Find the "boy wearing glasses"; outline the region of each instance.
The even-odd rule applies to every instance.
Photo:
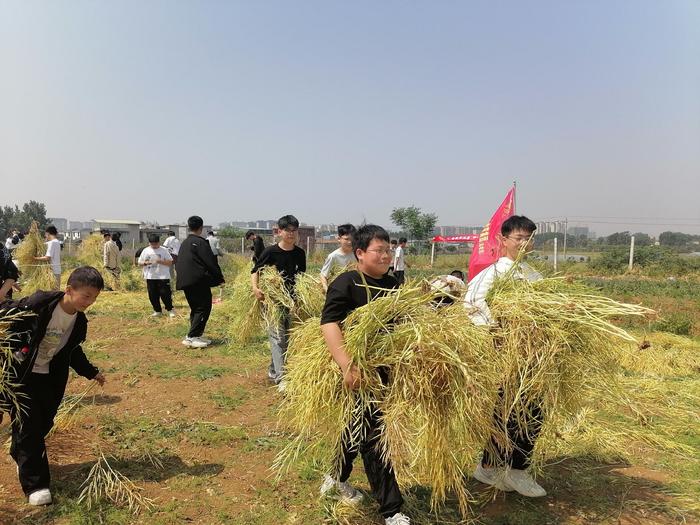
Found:
[[[299,222],[293,215],[286,215],[277,220],[279,242],[264,249],[251,271],[251,279],[253,292],[259,301],[264,301],[264,295],[259,286],[259,270],[266,266],[274,266],[284,279],[284,284],[294,298],[295,275],[306,270],[306,255],[304,250],[297,245]],[[271,348],[271,361],[268,371],[268,376],[278,387],[279,391],[284,391],[285,385],[283,381],[285,358],[289,338],[290,320],[289,311],[282,318],[279,326],[271,329],[268,334]]]
[[[361,380],[360,373],[345,350],[342,323],[353,310],[399,286],[397,279],[388,274],[391,255],[388,233],[378,225],[366,225],[359,228],[353,236],[352,245],[354,255],[358,261],[356,270],[346,272],[337,277],[329,286],[321,318],[321,329],[328,349],[333,359],[341,369],[346,387],[354,390],[359,388]],[[344,442],[341,466],[339,471],[325,477],[321,490],[322,495],[335,488],[343,499],[352,503],[362,500],[362,494],[347,482],[353,467],[353,461],[360,452],[363,459],[365,470],[373,495],[379,504],[379,511],[384,518],[386,525],[410,525],[410,519],[400,511],[403,501],[392,466],[382,458],[379,442],[381,434],[381,414],[376,410],[370,410],[363,416],[364,438],[358,448],[351,448]],[[377,370],[384,383],[388,381],[388,370]]]
[[[530,412],[536,417],[529,422],[527,433],[520,430],[514,417],[505,424],[513,444],[513,450],[509,452],[502,449],[495,440],[491,440],[496,457],[485,449],[481,462],[475,470],[474,477],[481,482],[505,491],[516,491],[525,496],[532,497],[546,496],[546,492],[532,477],[526,470],[529,466],[533,449],[542,424],[541,414],[535,406]],[[542,276],[525,262],[521,260],[516,268],[512,268],[522,249],[528,254],[532,249],[532,237],[537,226],[525,216],[512,216],[502,223],[500,235],[501,257],[474,277],[470,283],[465,298],[465,305],[475,311],[469,315],[475,325],[495,325],[486,300],[487,295],[496,279],[512,270],[515,276],[530,281],[540,280]],[[498,427],[504,426],[504,422],[497,422]]]

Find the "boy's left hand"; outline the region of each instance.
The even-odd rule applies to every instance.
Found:
[[[104,386],[104,384],[106,380],[104,376],[100,371],[93,379],[94,380],[101,386]]]

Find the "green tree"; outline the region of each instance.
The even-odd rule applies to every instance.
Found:
[[[230,238],[239,238],[245,236],[245,230],[231,226],[227,226],[217,231],[217,235],[221,237]]]
[[[411,239],[418,240],[422,240],[427,238],[432,235],[434,229],[438,218],[436,214],[428,213],[423,213],[420,208],[413,206],[407,207],[395,208],[392,210],[391,217],[392,222],[401,228]]]
[[[23,232],[27,232],[31,225],[32,221],[37,221],[40,230],[47,226],[48,222],[46,215],[46,208],[44,204],[36,201],[31,200],[27,203],[23,204],[21,210],[18,205],[0,207],[0,231],[3,235],[7,235],[11,230],[16,228]]]

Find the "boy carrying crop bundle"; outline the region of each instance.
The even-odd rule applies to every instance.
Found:
[[[346,387],[357,390],[362,380],[358,368],[354,365],[345,349],[344,338],[341,324],[353,310],[384,294],[383,290],[396,288],[400,285],[395,278],[387,274],[391,258],[388,233],[377,225],[364,225],[355,232],[352,243],[353,251],[358,261],[358,269],[341,274],[329,286],[321,319],[321,327],[329,352],[341,369]],[[321,488],[322,495],[335,487],[344,499],[354,502],[361,500],[361,494],[347,482],[352,470],[352,464],[359,451],[362,456],[367,477],[374,496],[380,506],[379,510],[388,525],[410,525],[410,519],[400,512],[403,500],[392,466],[383,461],[379,447],[381,413],[375,410],[366,412],[362,423],[365,427],[364,438],[358,449],[351,448],[346,438],[340,470],[333,476],[327,475]],[[387,370],[378,370],[383,382],[387,381]]]
[[[14,309],[34,313],[23,317],[8,329],[13,335],[10,342],[15,360],[14,365],[18,385],[15,389],[23,408],[19,412],[15,406],[10,406],[12,421],[12,440],[10,453],[17,465],[19,480],[30,505],[46,505],[51,503],[49,463],[44,439],[53,426],[54,419],[64,394],[70,366],[80,375],[104,385],[105,378],[88,360],[80,345],[86,339],[87,321],[84,311],[94,303],[104,286],[103,278],[95,268],[84,266],[76,269],[70,275],[64,292],[58,291],[50,292],[40,291],[17,301],[5,301],[1,308],[6,311]]]
[[[337,238],[340,244],[340,247],[328,255],[322,267],[320,274],[321,283],[325,291],[328,292],[328,279],[333,269],[337,267],[342,269],[355,262],[352,245],[352,235],[356,232],[356,228],[351,224],[344,224],[337,227],[338,234]]]
[[[274,266],[284,280],[284,285],[294,298],[295,275],[306,271],[306,252],[297,245],[299,222],[293,215],[285,215],[279,219],[277,224],[280,241],[264,249],[251,271],[252,290],[258,300],[262,301],[266,298],[259,286],[259,270],[266,266]],[[286,385],[283,380],[285,359],[289,338],[289,332],[291,320],[290,314],[287,310],[283,315],[278,326],[271,327],[268,334],[271,348],[271,361],[268,371],[268,376],[278,387],[279,391],[284,391]]]
[[[528,410],[529,418],[525,425],[526,431],[520,429],[514,413],[506,424],[497,418],[496,427],[501,428],[505,427],[509,438],[513,444],[512,450],[507,451],[493,438],[492,445],[495,455],[485,450],[481,461],[475,470],[474,477],[481,482],[505,491],[516,491],[525,496],[532,497],[546,496],[546,492],[532,477],[526,470],[529,466],[533,449],[542,424],[541,413],[538,406],[533,406]],[[495,325],[486,300],[487,295],[497,278],[513,271],[515,277],[535,281],[543,277],[525,262],[519,262],[517,267],[513,268],[521,250],[532,251],[532,236],[537,226],[525,216],[512,216],[502,223],[500,237],[502,257],[475,276],[470,283],[465,298],[465,305],[471,309],[477,309],[469,315],[475,325]]]

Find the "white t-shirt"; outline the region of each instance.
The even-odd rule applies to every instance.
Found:
[[[53,312],[52,317],[47,327],[46,333],[39,345],[38,352],[32,371],[39,374],[49,374],[49,364],[54,355],[64,346],[70,337],[77,314],[67,314],[63,309],[59,303],[55,308]]]
[[[173,259],[167,249],[162,246],[154,249],[148,245],[142,252],[138,259],[139,264],[148,263],[143,268],[143,274],[145,279],[155,279],[157,280],[164,279],[170,280],[170,274],[169,267],[158,262],[160,260],[166,260],[170,261]]]
[[[45,256],[50,257],[50,262],[52,269],[53,273],[60,275],[61,273],[60,248],[60,241],[57,239],[53,239],[46,242],[47,250]]]
[[[180,246],[180,241],[174,236],[170,236],[163,242],[162,246],[166,248],[171,254],[178,255]]]
[[[394,256],[394,271],[405,271],[404,249],[400,246],[398,246],[395,251]]]
[[[344,268],[357,261],[352,251],[349,253],[345,253],[339,248],[329,254],[326,259],[320,272],[322,276],[327,278],[334,267]]]
[[[515,262],[507,257],[501,257],[494,263],[483,270],[472,279],[469,283],[468,290],[464,300],[465,305],[470,311],[469,315],[475,325],[487,325],[495,323],[486,300],[486,296],[493,285],[496,279],[510,271]],[[522,261],[513,271],[514,277],[531,281],[536,281],[542,279],[542,275],[531,267],[526,262]]]

